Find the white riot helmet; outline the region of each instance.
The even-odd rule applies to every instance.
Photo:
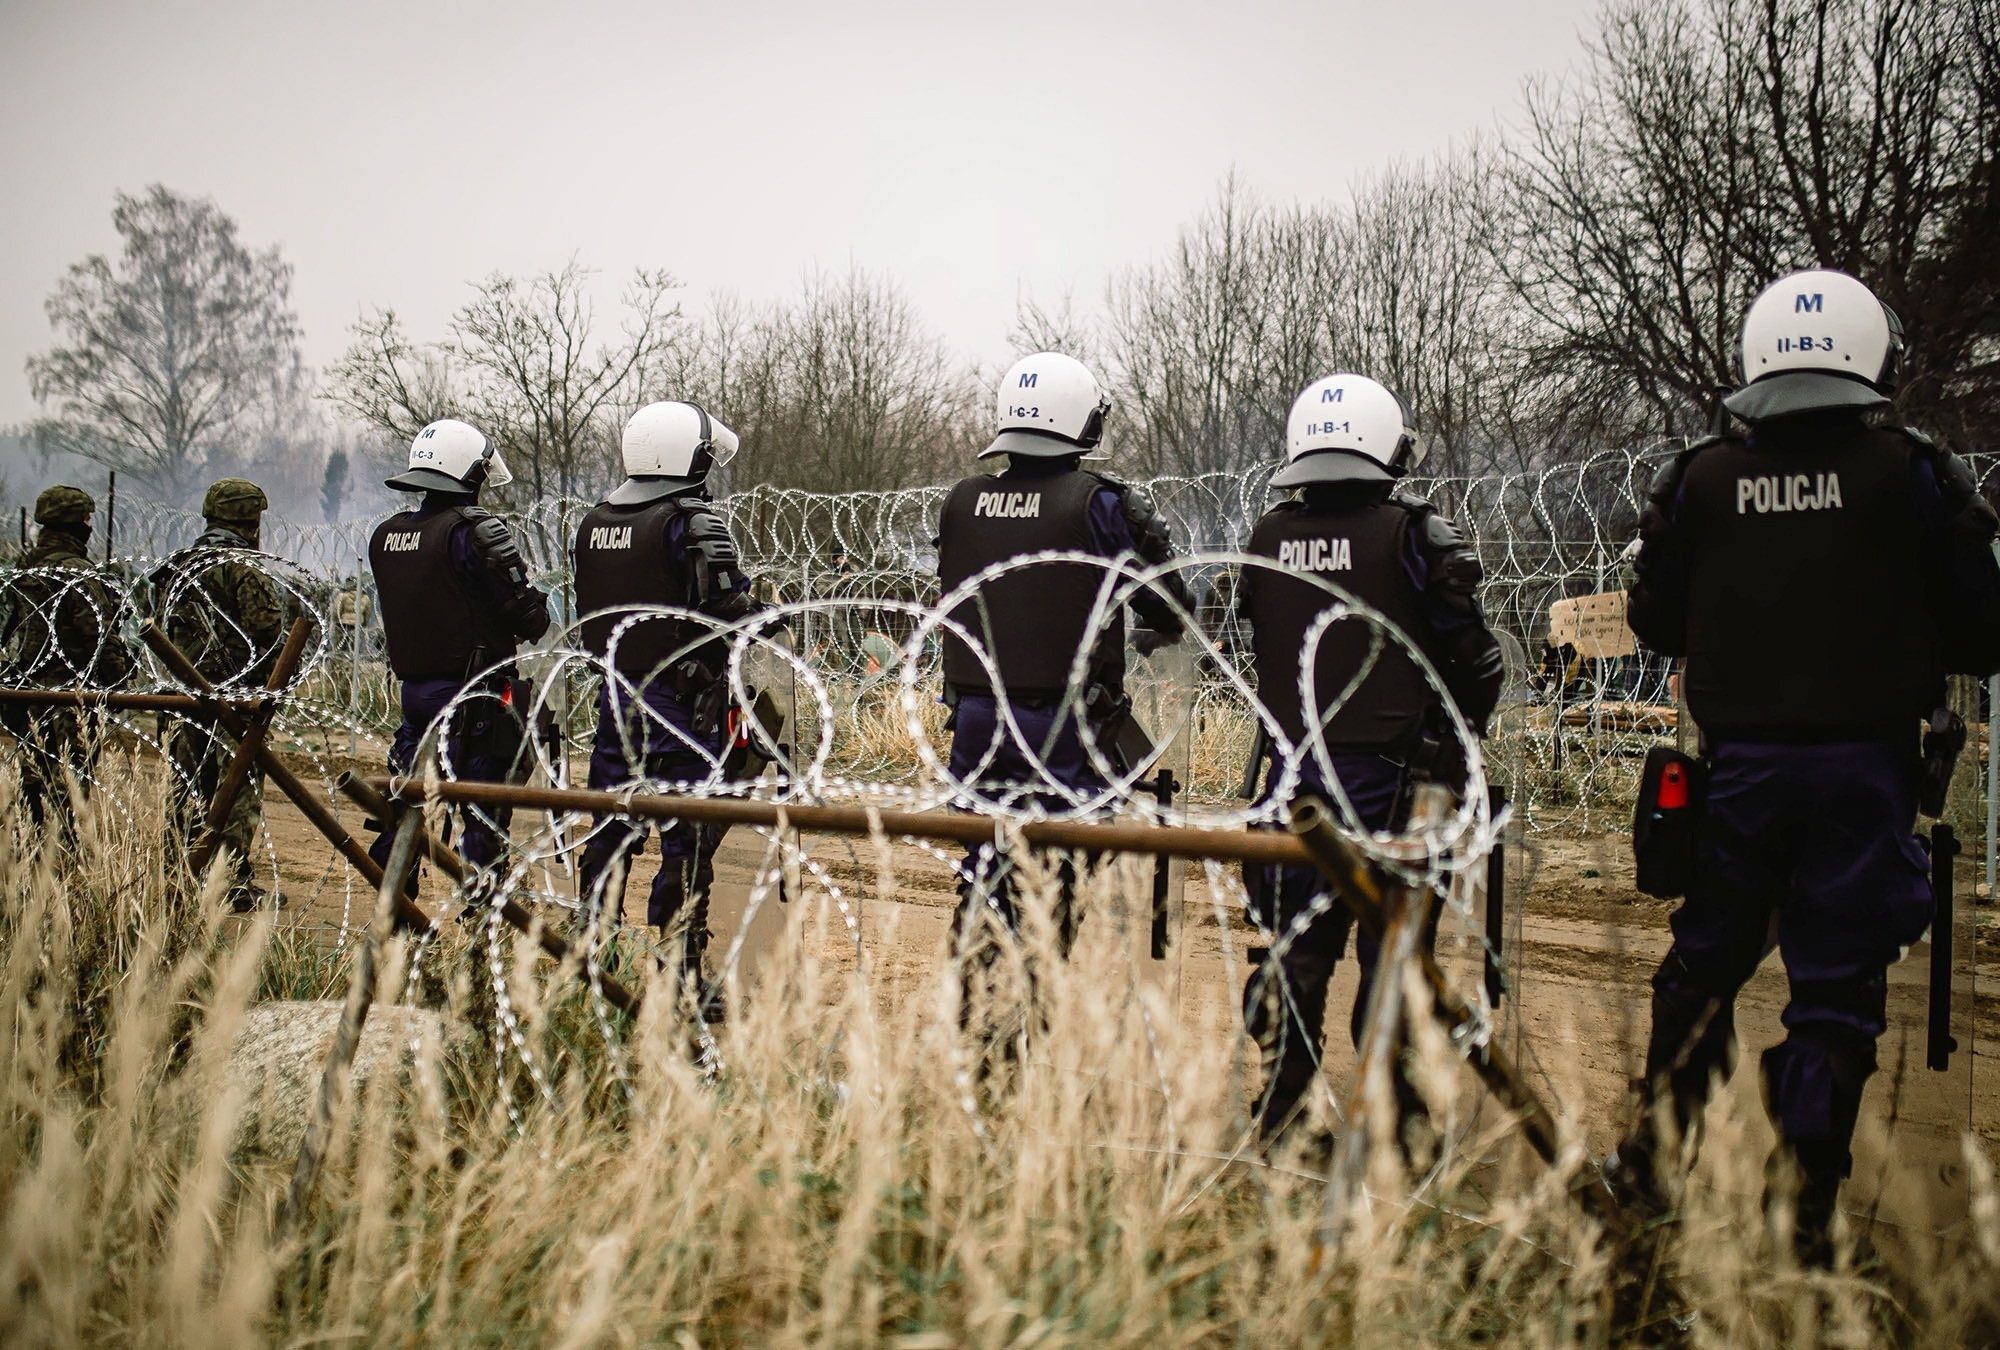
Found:
[[[643,406],[628,420],[622,435],[622,462],[628,478],[605,499],[612,505],[638,505],[702,485],[709,472],[730,462],[739,448],[739,436],[696,403],[684,401],[660,401]]]
[[[1345,373],[1326,376],[1309,385],[1292,404],[1287,427],[1287,463],[1270,480],[1272,487],[1289,489],[1315,483],[1358,481],[1389,481],[1402,476],[1420,464],[1425,452],[1402,401],[1382,384],[1365,376]]]
[[[997,392],[998,436],[979,458],[1000,454],[1039,458],[1075,455],[1099,444],[1110,402],[1087,367],[1070,356],[1044,351],[1022,358],[1003,375]]]
[[[1779,279],[1760,294],[1750,306],[1742,326],[1739,355],[1743,386],[1723,400],[1726,409],[1750,423],[1799,413],[1843,409],[1862,410],[1886,404],[1897,379],[1903,345],[1902,327],[1896,316],[1863,282],[1835,270],[1806,270]]]
[[[489,438],[472,425],[456,419],[443,419],[426,425],[412,441],[406,470],[385,480],[387,486],[399,491],[475,494],[484,486],[505,487],[514,479]]]

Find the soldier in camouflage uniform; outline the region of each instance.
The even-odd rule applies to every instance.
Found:
[[[7,581],[4,619],[0,618],[0,676],[7,684],[51,688],[116,688],[133,670],[132,653],[117,631],[122,602],[87,557],[95,501],[85,489],[59,484],[39,494],[33,513],[40,530],[36,544],[21,557],[19,572]],[[36,825],[44,825],[52,808],[65,835],[74,827],[64,769],[87,787],[101,733],[101,718],[70,708],[9,707],[0,711],[0,724],[19,741],[23,799]]]
[[[269,504],[262,489],[244,478],[219,479],[206,492],[202,509],[208,528],[192,545],[169,558],[154,579],[163,603],[160,621],[167,634],[212,684],[240,689],[260,687],[267,680],[292,616],[292,604],[268,571],[254,562],[235,560],[233,553],[259,551],[261,517]],[[175,720],[168,735],[173,833],[191,850],[202,830],[210,804],[236,750],[236,741],[214,722],[197,718]],[[261,816],[263,773],[254,766],[222,828],[220,843],[237,872],[228,898],[235,913],[283,905],[283,896],[255,886],[252,858]]]

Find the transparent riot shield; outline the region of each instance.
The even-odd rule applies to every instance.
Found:
[[[1441,917],[1434,955],[1450,986],[1475,1013],[1474,1023],[1454,1032],[1455,1048],[1462,1057],[1477,1054],[1482,1046],[1496,1047],[1515,1063],[1533,1067],[1538,1052],[1549,1048],[1528,1045],[1522,1008],[1527,989],[1525,913],[1536,867],[1536,843],[1527,832],[1522,804],[1515,800],[1516,780],[1523,770],[1522,749],[1535,717],[1526,661],[1520,644],[1503,631],[1500,636],[1506,678],[1482,750],[1489,827],[1468,842],[1455,866],[1451,902]],[[1475,1079],[1461,1074],[1462,1107],[1455,1120],[1455,1142],[1462,1149],[1493,1123],[1495,1109]]]
[[[1194,789],[1193,761],[1201,680],[1201,636],[1198,632],[1143,659],[1134,653],[1128,663],[1127,691],[1131,701],[1135,735],[1127,735],[1130,749],[1122,761],[1135,768],[1142,756],[1145,763],[1132,788],[1131,818],[1174,824],[1185,820],[1188,794]],[[1110,919],[1119,927],[1122,948],[1143,983],[1163,991],[1172,1005],[1180,1002],[1187,861],[1158,855],[1137,866],[1144,878],[1138,886],[1118,886]],[[1151,749],[1139,750],[1141,740]]]
[[[784,940],[791,909],[786,888],[787,862],[798,854],[800,843],[796,829],[704,826],[697,834],[702,845],[695,882],[708,890],[710,978],[751,986]],[[732,663],[733,684],[724,761],[729,790],[738,795],[777,796],[795,761],[798,731],[796,673],[785,628],[755,628],[738,637]]]
[[[1477,996],[1468,1000],[1492,1017],[1491,1036],[1519,1063],[1524,1049],[1522,1004],[1527,982],[1525,914],[1535,873],[1536,847],[1526,828],[1525,802],[1515,783],[1520,767],[1499,742],[1509,728],[1520,728],[1529,716],[1533,697],[1531,671],[1525,650],[1511,635],[1502,633],[1504,679],[1500,699],[1490,724],[1498,733],[1487,743],[1485,771],[1490,818],[1493,822],[1492,848],[1476,871],[1471,919],[1478,955]]]
[[[1853,1178],[1842,1207],[1883,1221],[1878,1243],[1897,1233],[1913,1236],[1947,1231],[1966,1222],[1970,1196],[1961,1143],[1975,1120],[1977,1041],[1976,999],[1977,887],[1984,879],[1990,772],[1986,754],[1991,737],[1986,681],[1953,678],[1948,703],[1965,727],[1965,743],[1954,768],[1942,818],[1918,817],[1917,830],[1930,846],[1932,887],[1938,908],[1931,931],[1888,971],[1888,1028],[1878,1047],[1879,1070],[1869,1085],[1856,1138]]]

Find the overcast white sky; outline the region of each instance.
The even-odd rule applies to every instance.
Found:
[[[217,199],[256,247],[278,242],[296,269],[294,296],[313,366],[333,359],[362,307],[393,304],[423,337],[434,337],[474,276],[557,266],[574,253],[612,278],[636,265],[666,267],[688,283],[691,306],[713,287],[763,298],[789,293],[808,269],[855,264],[896,275],[935,328],[972,361],[999,360],[1018,292],[1094,301],[1111,272],[1159,254],[1233,166],[1265,197],[1338,198],[1356,176],[1399,157],[1420,158],[1512,115],[1523,77],[1575,63],[1595,0],[1453,0],[1104,4],[522,3],[375,3],[0,1],[0,425],[33,413],[22,362],[50,338],[41,301],[69,262],[113,247],[111,195],[155,182]]]

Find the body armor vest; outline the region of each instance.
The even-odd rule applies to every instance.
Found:
[[[1258,678],[1258,696],[1289,740],[1303,745],[1307,722],[1301,702],[1300,677],[1306,634],[1323,610],[1336,602],[1324,589],[1284,573],[1312,573],[1336,585],[1383,615],[1413,641],[1424,641],[1427,625],[1419,594],[1403,563],[1405,536],[1421,517],[1407,505],[1393,499],[1331,509],[1309,509],[1301,502],[1286,502],[1266,513],[1255,525],[1245,551],[1273,559],[1284,572],[1256,568],[1248,574],[1246,614],[1252,625],[1252,651]],[[1396,750],[1412,748],[1437,695],[1410,654],[1372,622],[1343,617],[1324,629],[1317,648],[1313,685],[1328,747],[1337,750]]]
[[[959,603],[949,615],[979,642],[993,661],[1007,696],[1045,699],[1063,695],[1095,602],[1108,577],[1103,569],[1082,563],[1050,563],[1021,568],[989,581]],[[940,516],[938,572],[942,596],[991,565],[1045,550],[1096,552],[1088,516],[1091,499],[1108,485],[1105,479],[1077,468],[1039,474],[1013,469],[996,477],[982,475],[962,480],[950,492]],[[1109,615],[1087,669],[1093,678],[1119,692],[1125,670],[1123,607]],[[991,681],[987,669],[966,641],[946,629],[942,667],[947,684],[962,691],[987,692]]]
[[[1824,740],[1914,737],[1914,722],[1933,708],[1943,689],[1922,534],[1912,493],[1914,442],[1897,432],[1857,426],[1810,442],[1754,446],[1729,438],[1696,451],[1687,464],[1676,523],[1686,534],[1690,562],[1685,676],[1689,709],[1705,732],[1743,740]]]
[[[580,520],[574,546],[575,590],[585,646],[594,656],[606,657],[614,630],[625,624],[618,636],[616,668],[629,678],[643,682],[665,673],[664,666],[684,648],[690,636],[686,622],[605,612],[635,605],[694,608],[692,568],[686,559],[674,560],[668,552],[667,531],[671,520],[688,509],[688,503],[674,496],[637,506],[597,505]]]
[[[471,518],[466,507],[454,505],[430,512],[408,511],[389,517],[375,529],[368,552],[380,599],[382,621],[391,668],[401,680],[462,679],[482,667],[515,655],[518,641],[486,607],[469,595],[450,554],[452,531]]]

